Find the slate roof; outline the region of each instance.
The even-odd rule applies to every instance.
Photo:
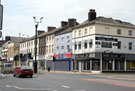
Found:
[[[94,20],[90,21],[87,20],[82,23],[81,24],[76,26],[77,27],[73,27],[75,28],[73,29],[78,28],[89,25],[97,23],[100,23],[113,25],[120,26],[131,27],[135,27],[135,25],[131,24],[131,23],[119,20],[116,20],[112,18],[100,17],[102,16],[98,17]]]

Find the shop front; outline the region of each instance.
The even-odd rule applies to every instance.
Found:
[[[65,54],[56,54],[53,56],[57,59],[54,61],[54,70],[63,71],[71,71],[72,69],[72,61],[69,59],[71,58],[71,54],[69,53]]]

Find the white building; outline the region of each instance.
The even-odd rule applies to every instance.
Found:
[[[126,22],[121,21],[119,20],[115,20],[111,18],[100,17],[96,17],[96,13],[95,10],[90,10],[90,12],[88,14],[88,20],[79,25],[74,28],[72,35],[73,39],[72,40],[73,44],[72,49],[73,47],[73,54],[74,54],[73,58],[75,62],[75,66],[76,70],[83,71],[102,72],[122,71],[135,71],[135,27],[133,24]]]

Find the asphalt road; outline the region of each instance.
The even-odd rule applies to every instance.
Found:
[[[21,78],[13,77],[13,75],[11,74],[0,74],[0,91],[135,91],[135,81],[129,80],[125,80],[109,78],[103,76],[97,75],[88,75],[74,74],[52,73],[46,72],[42,74],[37,74],[32,77],[34,78]]]

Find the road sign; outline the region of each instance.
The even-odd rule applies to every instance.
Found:
[[[0,30],[2,30],[3,17],[3,5],[0,4]]]

